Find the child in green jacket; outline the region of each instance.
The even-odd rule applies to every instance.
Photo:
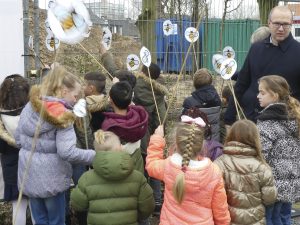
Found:
[[[93,164],[93,169],[87,172],[82,175],[77,186],[71,193],[71,204],[74,209],[78,211],[88,211],[88,224],[112,224],[117,225],[136,224],[140,221],[149,217],[153,211],[155,206],[152,189],[148,184],[143,174],[133,169],[133,162],[129,154],[122,150],[119,138],[112,132],[105,132],[98,130],[95,134],[94,148],[97,152]]]

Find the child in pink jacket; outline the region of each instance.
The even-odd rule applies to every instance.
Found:
[[[217,166],[212,163],[209,158],[200,156],[201,151],[204,138],[204,131],[205,123],[200,117],[195,119],[184,115],[181,119],[183,123],[179,123],[176,131],[175,138],[176,152],[171,156],[166,159],[163,158],[163,152],[165,145],[163,127],[159,126],[151,137],[147,151],[146,168],[150,176],[160,180],[164,181],[165,185],[164,202],[162,208],[160,220],[160,225],[230,225],[230,218],[225,190],[222,175]]]

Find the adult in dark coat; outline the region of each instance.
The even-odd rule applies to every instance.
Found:
[[[249,51],[234,88],[236,96],[242,107],[246,117],[255,122],[259,111],[261,110],[256,97],[258,93],[258,79],[266,75],[279,75],[285,78],[288,82],[291,88],[291,95],[299,100],[300,100],[300,65],[299,61],[300,55],[300,44],[293,37],[291,33],[292,17],[292,12],[286,6],[277,6],[271,10],[268,23],[270,29],[271,35],[261,42],[257,42],[252,45]],[[236,111],[233,99],[231,99],[225,115],[225,123],[230,126],[236,119]]]

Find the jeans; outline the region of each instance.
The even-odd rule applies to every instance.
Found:
[[[85,165],[77,164],[72,164],[73,173],[72,174],[72,179],[75,185],[77,185],[80,177],[81,177],[83,173],[87,171],[87,167]]]
[[[155,204],[162,204],[162,200],[161,195],[162,197],[161,186],[161,181],[158,180],[151,177],[149,177],[149,183],[152,189],[153,189],[153,193],[155,201]]]
[[[162,204],[162,200],[161,195],[162,197],[161,186],[161,181],[158,180],[149,176],[146,170],[145,170],[144,174],[145,176],[148,180],[148,182],[153,190],[153,193],[156,205],[157,204]],[[146,154],[142,153],[142,157],[144,161],[144,165],[146,165]]]
[[[267,225],[291,225],[291,209],[292,205],[291,203],[283,202],[277,201],[279,202],[276,202],[272,205],[266,207],[266,219]]]
[[[30,203],[32,215],[35,221],[35,225],[65,225],[65,193],[63,192],[61,193],[60,193],[55,196],[47,198],[30,198]]]

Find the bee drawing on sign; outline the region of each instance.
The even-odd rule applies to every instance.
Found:
[[[199,33],[196,28],[192,27],[188,27],[185,31],[185,37],[188,42],[192,42],[192,43],[196,41],[197,41],[198,37],[199,37]]]
[[[54,48],[57,43],[58,45],[59,41],[59,40],[53,37],[51,37],[49,41],[48,39],[47,41],[50,46],[50,47]]]
[[[225,61],[221,58],[219,59],[217,59],[215,63],[216,63],[217,70],[218,69],[220,69],[223,61]]]
[[[63,30],[66,30],[64,31],[68,30],[74,26],[74,22],[73,19],[72,14],[67,14],[61,22],[61,27],[62,25]]]
[[[142,60],[145,64],[149,63],[149,59],[150,53],[149,51],[144,51],[143,58],[142,56]]]
[[[107,35],[104,35],[103,38],[103,42],[108,46],[110,46],[111,42],[111,37]]]
[[[223,50],[223,56],[227,58],[233,58],[234,60],[235,56],[235,52],[234,49],[230,46],[226,46]]]
[[[48,35],[46,39],[46,46],[49,51],[53,51],[58,48],[60,43],[59,39],[55,38],[54,36]]]
[[[193,42],[196,38],[197,40],[198,34],[197,32],[193,32],[192,29],[189,34],[189,37],[192,41]]]
[[[139,68],[140,62],[140,61],[137,55],[133,54],[131,54],[127,56],[126,65],[127,63],[127,69],[131,71],[137,70]]]
[[[173,28],[171,26],[173,25],[168,23],[164,25],[164,29],[167,33],[168,32]]]
[[[230,58],[232,57],[232,54],[230,50],[227,50],[226,55],[229,59]]]
[[[225,64],[225,66],[223,70],[220,72],[223,74],[227,74],[228,75],[232,73],[233,67],[235,63],[232,61],[227,64]]]
[[[133,67],[132,68],[137,65],[139,65],[139,61],[132,57],[131,59],[130,57],[130,60],[128,64],[131,66],[129,67]]]

